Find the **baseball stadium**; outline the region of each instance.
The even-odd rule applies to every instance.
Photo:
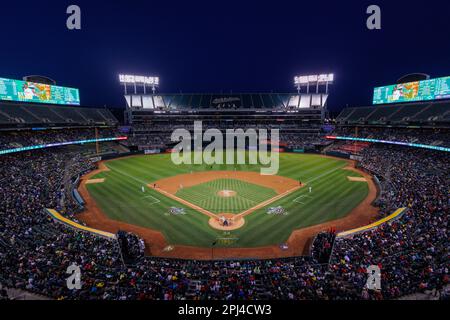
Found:
[[[188,91],[183,92],[168,83],[188,70],[158,75],[152,71],[115,73],[109,78],[94,73],[116,53],[99,51],[95,65],[80,65],[57,80],[45,75],[22,75],[22,67],[13,72],[0,68],[0,103],[0,300],[302,300],[446,300],[450,297],[448,237],[450,162],[450,76],[443,66],[441,74],[382,70],[384,74],[373,72],[367,82],[360,76],[370,103],[332,105],[342,88],[345,72],[300,72],[295,76],[285,75],[288,90],[244,90],[237,80],[237,92],[198,87],[193,69],[186,84]],[[112,94],[122,104],[113,107],[81,100],[92,89],[88,77],[105,80],[103,91],[97,90],[93,101]],[[207,82],[220,81],[214,69],[206,68],[211,75]],[[114,39],[133,39],[133,35],[116,33]],[[82,81],[75,80],[77,72],[87,72]],[[57,62],[47,66],[49,76]],[[161,47],[170,36],[161,37]],[[133,69],[124,61],[124,70]]]
[[[340,297],[359,300],[362,296],[390,299],[420,292],[426,276],[427,286],[444,288],[447,280],[446,234],[450,103],[444,99],[426,102],[386,103],[378,105],[343,109],[334,121],[327,119],[328,86],[334,82],[333,74],[315,76],[328,79],[313,92],[236,94],[179,94],[139,93],[125,94],[125,122],[121,123],[109,109],[54,105],[47,103],[3,101],[0,106],[2,133],[2,177],[16,177],[2,186],[1,280],[5,287],[39,297],[75,299],[104,299],[105,293],[124,294],[130,299],[192,298],[199,295],[198,286],[204,286],[208,294],[220,299],[232,292],[235,285],[245,284],[249,289],[243,292],[246,299],[326,299]],[[360,273],[373,264],[389,270],[381,288],[368,289]],[[71,290],[65,286],[64,271],[74,263],[81,268],[85,289]],[[14,83],[24,88],[46,86],[55,91],[55,84],[44,76],[22,80],[1,79],[5,88]],[[26,285],[23,269],[30,267],[29,262],[46,271],[33,276],[32,285]],[[235,144],[220,148],[204,142],[218,141],[230,133]],[[152,272],[166,274],[179,273],[180,278],[154,282]],[[421,87],[433,82],[450,83],[450,77],[432,79],[415,79]],[[272,283],[281,270],[287,279],[282,292]],[[235,283],[228,283],[228,275],[217,273],[221,269],[233,270]],[[308,281],[312,276],[321,282],[299,286],[298,281]],[[119,80],[126,90],[130,85],[121,80],[135,77],[120,75]],[[207,284],[213,279],[221,284],[219,291]],[[62,274],[48,285],[47,274]],[[262,173],[271,166],[276,159],[276,172]],[[189,135],[181,139],[176,129],[184,129]],[[348,289],[348,283],[361,287],[361,292]],[[417,270],[428,270],[426,275],[416,278]],[[147,270],[138,280],[134,270]],[[399,87],[412,76],[408,76],[392,87]],[[343,269],[350,269],[350,276],[341,277]],[[318,294],[315,289],[323,285],[328,289]],[[403,278],[409,276],[410,284],[405,288]],[[399,267],[403,276],[395,275]]]

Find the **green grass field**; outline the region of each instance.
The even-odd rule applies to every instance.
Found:
[[[183,188],[176,193],[177,196],[214,213],[239,213],[256,205],[277,195],[275,191],[271,189],[244,181],[233,179],[219,179],[203,183],[187,188]],[[233,190],[238,194],[232,197],[226,198],[218,196],[218,192],[222,190]]]
[[[233,247],[252,247],[279,244],[285,242],[293,230],[314,225],[345,216],[368,195],[368,186],[366,182],[353,182],[348,180],[347,176],[361,176],[356,172],[343,169],[348,163],[343,160],[322,157],[318,155],[281,153],[279,175],[302,181],[306,186],[272,203],[268,207],[281,206],[287,211],[288,215],[276,216],[267,214],[267,207],[258,210],[245,217],[247,223],[241,228],[227,233],[211,228],[208,223],[208,217],[147,187],[143,194],[141,187],[160,179],[193,171],[226,170],[259,171],[259,165],[176,165],[171,162],[170,154],[163,154],[131,157],[109,161],[105,164],[110,170],[98,174],[91,178],[106,178],[103,183],[87,184],[88,191],[103,211],[112,219],[158,230],[162,232],[170,244],[186,245],[208,247],[218,238],[228,237],[237,239],[234,243],[226,245]],[[233,179],[219,179],[200,185],[179,190],[177,195],[213,212],[224,212],[237,213],[276,195],[272,189]],[[227,198],[217,197],[216,192],[225,189],[238,191],[238,196]],[[175,216],[166,214],[171,206],[183,208],[187,214]],[[313,188],[309,194],[308,186]]]

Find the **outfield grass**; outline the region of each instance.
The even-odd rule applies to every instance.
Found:
[[[171,162],[169,154],[164,154],[132,157],[114,160],[105,164],[111,170],[102,172],[91,178],[106,178],[103,183],[87,184],[87,189],[100,207],[110,218],[162,231],[169,243],[174,244],[209,247],[214,240],[225,236],[239,239],[230,246],[241,247],[251,247],[278,244],[285,242],[293,230],[317,224],[345,216],[349,212],[361,202],[368,195],[368,186],[366,182],[350,182],[346,176],[361,176],[356,172],[343,169],[348,162],[342,160],[322,157],[318,155],[281,153],[279,175],[302,181],[306,186],[269,205],[269,207],[281,205],[289,214],[282,216],[274,216],[266,214],[267,208],[259,209],[247,216],[245,226],[226,234],[209,226],[208,217],[147,187],[142,194],[141,187],[160,179],[192,171],[227,170],[259,171],[260,167],[256,165],[175,165]],[[249,201],[242,200],[233,204],[241,207],[229,212],[240,212],[253,201],[273,197],[269,194],[274,191],[264,187],[252,185],[262,192],[249,192],[245,182],[225,181],[230,179],[220,179],[209,182],[212,189],[210,199],[196,195],[195,190],[181,190],[183,198],[191,197],[190,202],[202,201],[202,206],[214,209],[215,205],[213,192],[218,188],[239,191],[240,195]],[[167,215],[168,209],[173,206],[184,208],[187,214],[178,216]],[[308,193],[311,185],[312,192]]]

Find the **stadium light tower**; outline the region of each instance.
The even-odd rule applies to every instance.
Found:
[[[146,85],[151,87],[153,95],[156,91],[157,86],[158,88],[159,86],[159,77],[149,76],[130,75],[124,74],[119,74],[119,80],[124,86],[124,91],[126,96],[127,92],[127,85],[131,83],[134,87],[134,93],[137,94],[137,86],[142,84],[143,88],[144,94],[146,94]]]
[[[334,74],[318,74],[320,75],[315,75],[295,76],[294,79],[294,84],[297,89],[299,95],[301,92],[301,88],[306,86],[307,90],[308,94],[310,90],[310,86],[315,85],[316,87],[316,93],[319,93],[319,86],[321,85],[325,85],[326,89],[325,93],[328,94],[328,86],[334,82]]]

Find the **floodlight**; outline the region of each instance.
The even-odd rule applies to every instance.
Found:
[[[124,84],[125,92],[126,95],[127,91],[127,84],[131,84],[134,85],[134,90],[136,95],[137,93],[137,85],[142,85],[144,89],[144,95],[146,92],[146,85],[147,85],[151,86],[153,94],[154,92],[155,94],[156,89],[159,85],[159,77],[151,76],[132,75],[124,74],[119,74],[119,79],[120,83]]]

